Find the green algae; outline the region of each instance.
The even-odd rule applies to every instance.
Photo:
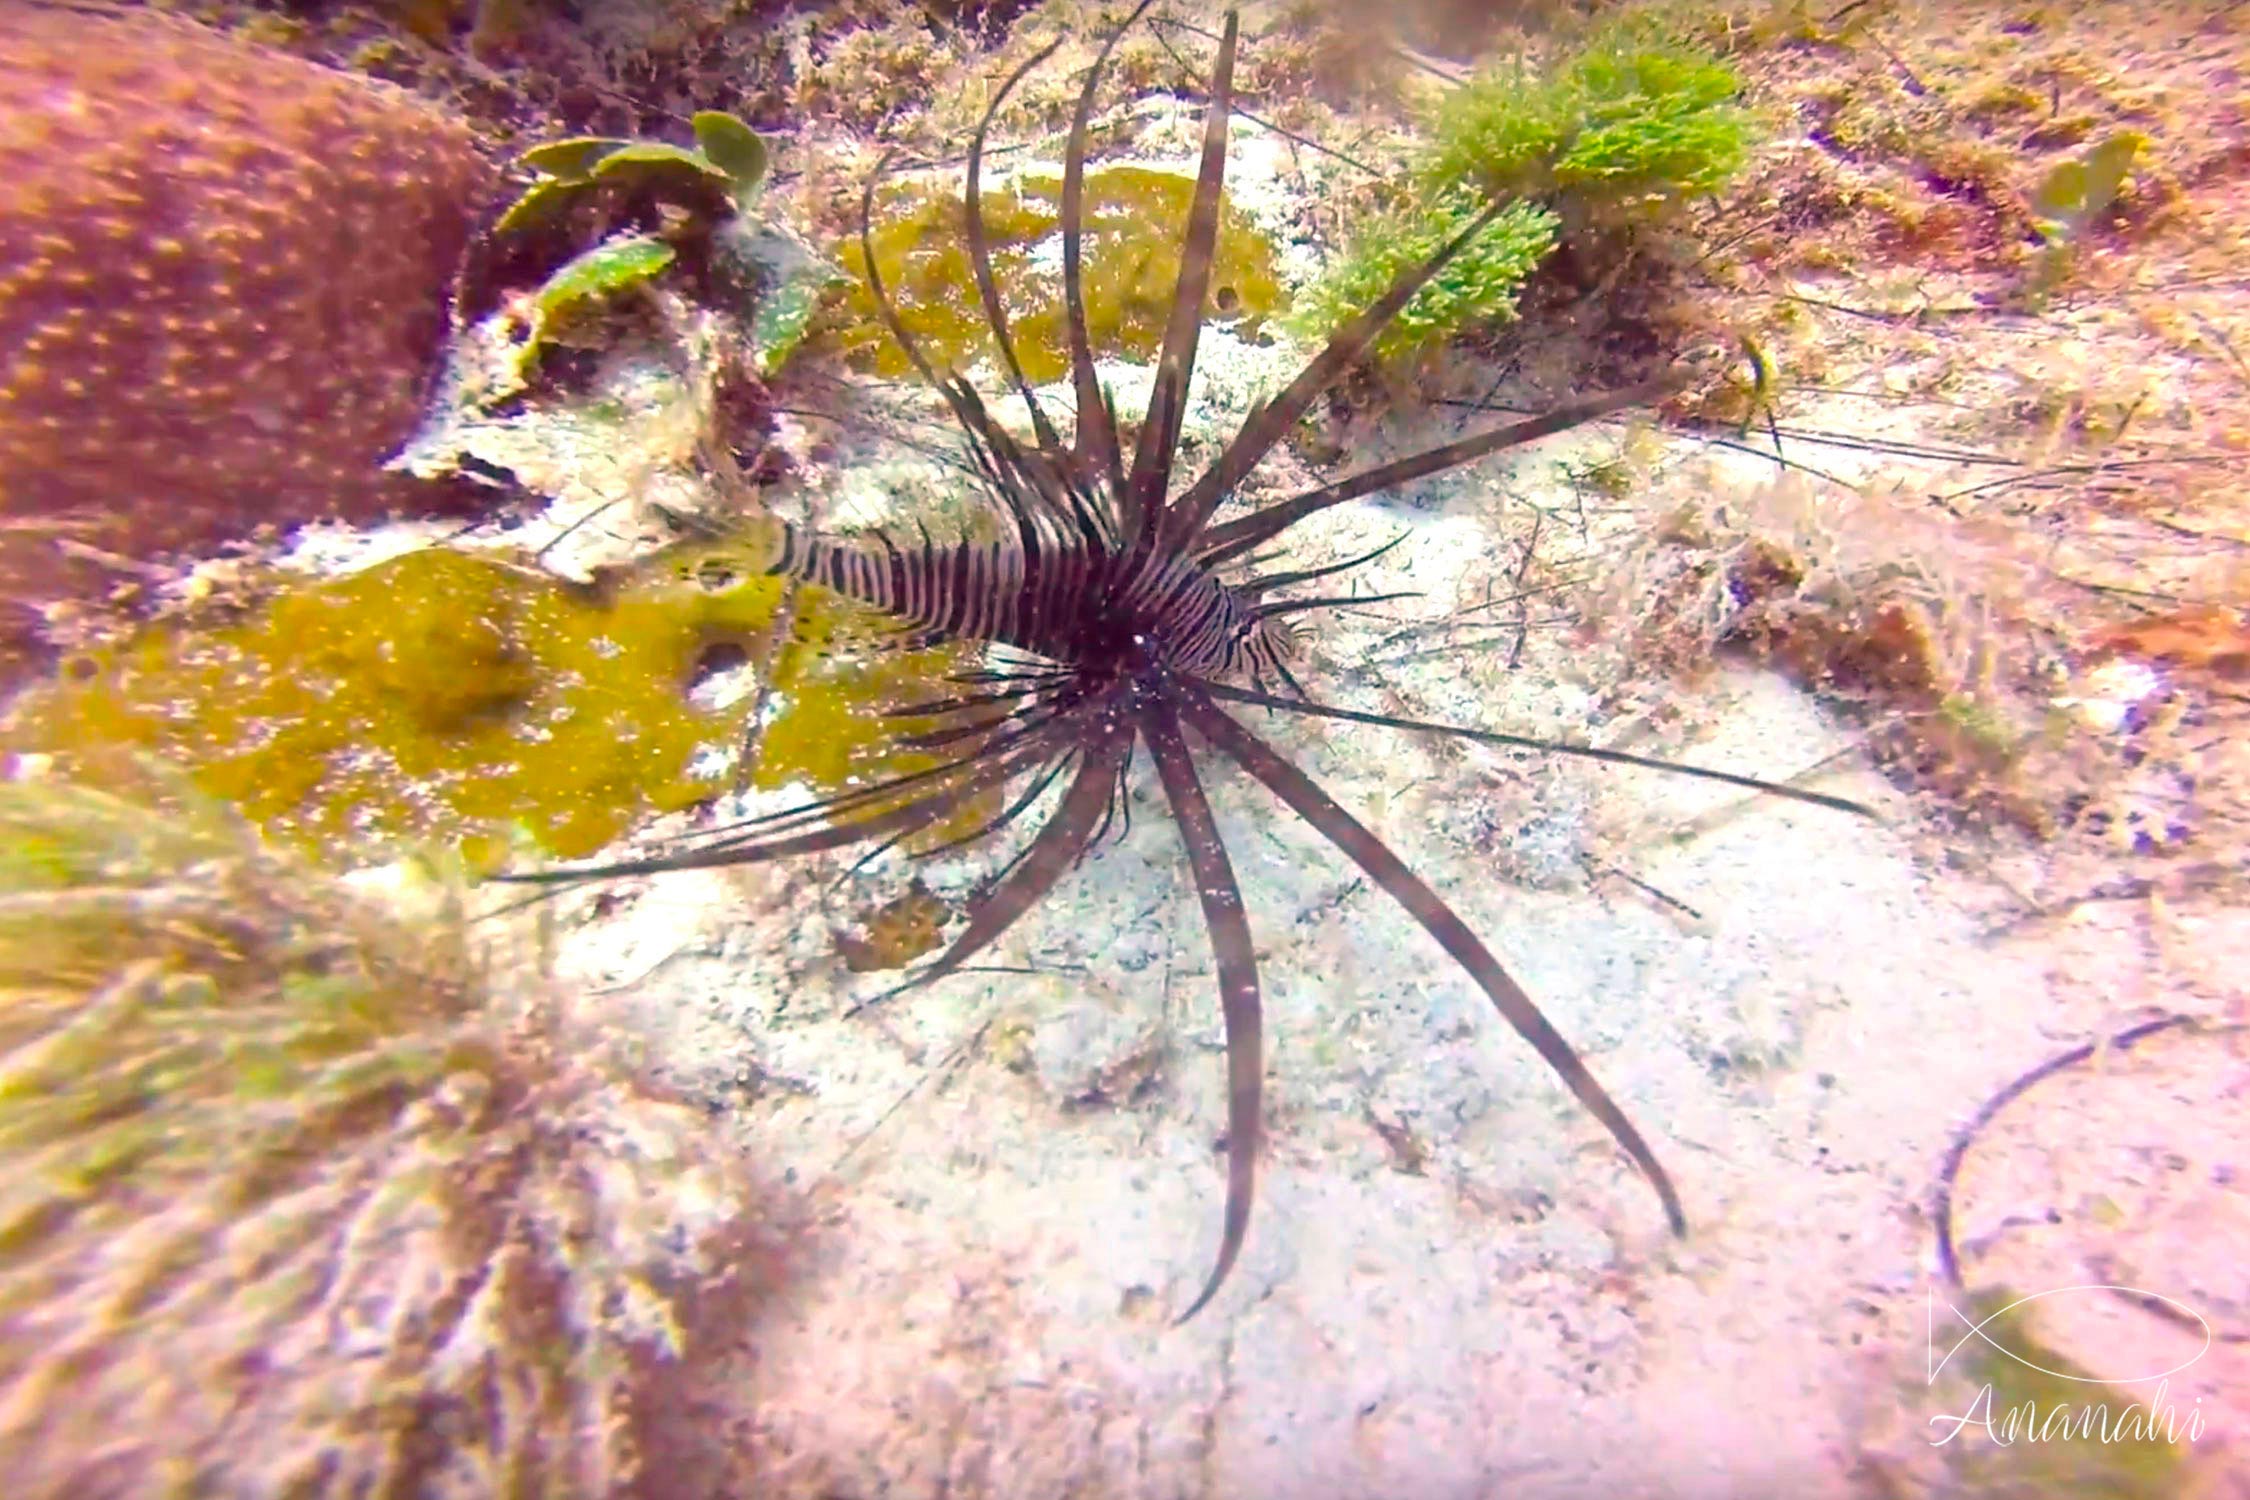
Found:
[[[2150,139],[2138,131],[2124,130],[2110,135],[2081,156],[2061,162],[2049,171],[2032,196],[2033,226],[2044,244],[2027,290],[2027,299],[2035,305],[2044,301],[2068,276],[2079,245],[2091,236],[2113,204]]]
[[[771,701],[745,784],[770,791],[799,780],[829,791],[863,777],[904,774],[936,764],[930,755],[895,748],[911,724],[884,716],[957,666],[959,650],[871,653],[840,649],[865,632],[864,617],[821,589],[800,591],[788,640],[767,651],[787,588],[780,579],[728,577],[716,585],[690,563],[638,575],[610,590],[581,589],[494,555],[435,548],[404,555],[350,576],[285,587],[245,619],[200,631],[172,625],[72,660],[59,680],[25,695],[0,733],[0,748],[55,757],[62,769],[82,774],[119,749],[147,751],[186,769],[194,785],[286,841],[351,857],[403,839],[459,840],[471,867],[489,868],[521,834],[557,858],[588,856],[649,815],[690,807],[731,788],[758,694],[722,704],[696,701],[697,673],[721,655],[769,663],[760,683]]]
[[[1425,259],[1462,230],[1488,200],[1507,207],[1411,300],[1373,346],[1379,360],[1403,359],[1476,327],[1513,320],[1522,286],[1558,246],[1568,247],[1583,265],[1621,264],[1633,232],[1659,221],[1688,199],[1719,190],[1742,168],[1753,137],[1754,117],[1737,102],[1743,83],[1727,63],[1680,38],[1658,10],[1627,9],[1594,27],[1573,50],[1543,69],[1520,57],[1492,66],[1448,92],[1429,120],[1430,142],[1418,153],[1412,195],[1351,225],[1344,251],[1301,297],[1291,322],[1300,334],[1321,339],[1380,296],[1401,271]]]
[[[1083,266],[1089,332],[1097,357],[1153,358],[1161,343],[1194,186],[1193,177],[1136,166],[1110,166],[1087,174]],[[904,324],[937,367],[963,369],[999,358],[985,321],[967,251],[964,201],[953,192],[898,189],[879,202],[870,238],[884,285]],[[986,190],[981,196],[996,277],[1019,357],[1034,384],[1057,380],[1068,370],[1067,324],[1060,283],[1060,175],[1025,173],[1013,190]],[[1260,319],[1285,306],[1270,244],[1240,214],[1223,206],[1208,306],[1223,318]],[[855,234],[837,249],[853,279],[832,326],[836,343],[861,368],[897,378],[912,368],[883,325],[867,279],[866,262]]]
[[[766,179],[770,155],[764,139],[737,117],[722,111],[705,110],[696,113],[690,121],[702,156],[728,176],[738,203],[748,203]]]
[[[689,204],[701,202],[713,190],[738,213],[748,211],[761,192],[769,160],[765,141],[739,119],[720,111],[701,111],[692,118],[697,147],[687,148],[661,142],[602,137],[576,137],[544,143],[521,154],[518,161],[538,176],[496,222],[495,233],[504,235],[551,226],[584,198],[600,190],[653,192]]]
[[[526,342],[527,357],[571,322],[654,279],[674,262],[677,251],[655,237],[635,235],[609,239],[571,259],[547,278],[533,298],[533,325]]]
[[[1555,247],[1558,220],[1550,210],[1525,200],[1511,203],[1419,290],[1372,344],[1378,359],[1403,359],[1474,324],[1513,322],[1522,284]],[[1306,336],[1323,339],[1386,293],[1402,273],[1426,260],[1467,227],[1483,206],[1470,191],[1456,187],[1429,201],[1396,207],[1356,226],[1349,251],[1303,296],[1290,316],[1291,325]]]
[[[1728,63],[1670,34],[1657,12],[1627,10],[1591,31],[1572,54],[1544,72],[1517,60],[1489,69],[1447,95],[1432,124],[1433,146],[1419,174],[1428,189],[1476,182],[1492,198],[1527,197],[1549,201],[1569,219],[1640,218],[1650,209],[1714,191],[1732,178],[1747,158],[1754,122],[1738,103],[1742,82]]]

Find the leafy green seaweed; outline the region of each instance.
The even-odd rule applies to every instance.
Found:
[[[549,276],[534,296],[534,319],[528,347],[533,350],[552,339],[557,330],[588,311],[656,278],[678,257],[673,247],[651,236],[635,235],[612,238],[574,257]]]
[[[1469,325],[1513,320],[1522,283],[1555,246],[1558,220],[1552,210],[1523,200],[1504,210],[1413,298],[1375,342],[1377,358],[1398,358],[1438,341]],[[1465,227],[1482,207],[1471,191],[1457,188],[1432,200],[1409,204],[1362,225],[1346,257],[1305,294],[1292,315],[1292,325],[1316,335],[1332,329],[1378,298],[1402,271],[1428,257]]]
[[[1414,199],[1361,221],[1330,273],[1307,294],[1297,326],[1308,334],[1326,333],[1379,292],[1393,274],[1436,248],[1487,200],[1512,201],[1509,208],[1411,307],[1375,347],[1379,357],[1396,358],[1436,343],[1468,327],[1514,316],[1519,286],[1559,244],[1603,231],[1629,230],[1652,221],[1678,202],[1722,187],[1746,160],[1752,133],[1751,115],[1737,103],[1741,82],[1728,64],[1675,35],[1651,12],[1634,9],[1597,25],[1574,50],[1542,70],[1519,56],[1488,68],[1452,91],[1432,114],[1430,142],[1416,166]]]

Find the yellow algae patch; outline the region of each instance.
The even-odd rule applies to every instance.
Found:
[[[213,629],[153,628],[128,643],[74,658],[57,681],[25,694],[0,733],[5,749],[52,755],[67,769],[89,770],[117,748],[145,749],[186,768],[195,784],[283,838],[348,857],[401,837],[461,840],[472,866],[489,867],[517,829],[557,858],[588,856],[649,815],[685,808],[729,789],[757,696],[752,683],[722,703],[691,693],[702,667],[721,653],[759,661],[784,595],[781,580],[754,577],[707,587],[692,565],[648,572],[604,593],[578,587],[491,555],[436,548],[408,554],[347,577],[288,587],[241,621]],[[821,790],[931,767],[934,756],[895,748],[914,725],[885,714],[918,698],[967,660],[960,648],[878,654],[829,649],[863,627],[866,616],[824,591],[805,587],[797,600],[792,638],[770,655],[770,714],[748,784],[772,790],[799,779]]]
[[[1152,359],[1161,343],[1194,186],[1193,177],[1136,166],[1112,166],[1088,173],[1083,268],[1089,332],[1096,355]],[[877,267],[904,323],[937,366],[965,369],[980,361],[998,362],[968,257],[963,199],[949,192],[895,192],[878,210],[871,237]],[[987,190],[981,196],[997,281],[1024,370],[1034,383],[1052,382],[1068,372],[1067,315],[1061,292],[1060,176],[1024,175],[1015,191]],[[1272,247],[1242,216],[1223,205],[1208,306],[1220,318],[1261,318],[1279,310],[1286,301],[1274,271]],[[887,376],[903,376],[912,368],[879,317],[856,234],[837,249],[853,281],[845,296],[834,336],[856,364]]]

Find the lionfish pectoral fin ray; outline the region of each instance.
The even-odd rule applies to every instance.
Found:
[[[1158,518],[1159,546],[1180,547],[1201,522],[1166,512],[1165,501],[1185,414],[1216,247],[1226,157],[1232,76],[1239,34],[1239,15],[1229,10],[1210,86],[1201,161],[1182,247],[1181,260],[1147,412],[1139,436],[1128,486],[1139,513]]]
[[[1407,541],[1413,533],[1403,531],[1389,541],[1369,551],[1341,561],[1320,566],[1251,577],[1236,585],[1236,592],[1244,598],[1257,599],[1275,590],[1294,586],[1351,571],[1380,559]]]
[[[945,392],[950,403],[956,400],[947,383],[941,379],[918,342],[907,329],[891,300],[873,245],[872,225],[873,205],[877,185],[897,153],[894,148],[884,150],[863,186],[859,220],[859,239],[866,275],[881,318],[887,330],[925,381]]]
[[[1087,751],[1057,809],[992,891],[972,906],[967,925],[946,951],[909,981],[915,988],[949,975],[1003,936],[1020,917],[1037,905],[1079,859],[1091,841],[1130,746],[1130,726],[1109,729],[1098,745]]]
[[[863,187],[859,220],[859,241],[869,289],[887,332],[906,355],[918,374],[941,393],[962,428],[972,435],[991,430],[990,422],[982,420],[972,392],[964,399],[965,384],[942,377],[905,324],[890,296],[873,247],[872,218],[876,187],[896,153],[894,149],[884,151]]]
[[[1077,100],[1067,141],[1060,212],[1062,231],[1062,272],[1068,343],[1076,409],[1074,451],[1084,471],[1104,477],[1120,508],[1120,528],[1128,538],[1137,535],[1146,519],[1133,511],[1131,494],[1125,483],[1114,412],[1108,403],[1094,361],[1082,279],[1085,160],[1094,102],[1102,74],[1118,39],[1147,11],[1154,0],[1140,0],[1124,23],[1103,39]]]
[[[918,860],[935,858],[981,841],[1012,825],[1041,798],[1057,779],[1071,770],[1083,754],[1083,747],[1074,744],[1065,748],[1061,754],[1037,770],[1022,793],[1007,808],[964,835],[927,848],[917,848],[907,857]],[[991,876],[995,883],[1007,881],[1031,850],[1026,846],[1009,856]]]
[[[1351,859],[1419,924],[1472,977],[1515,1031],[1526,1040],[1585,1108],[1599,1120],[1656,1191],[1673,1234],[1685,1237],[1686,1219],[1674,1186],[1641,1135],[1572,1049],[1457,913],[1400,859],[1301,770],[1218,707],[1202,689],[1189,685],[1181,695],[1180,714],[1192,730],[1273,792]]]
[[[1181,538],[1198,537],[1223,497],[1235,490],[1269,451],[1285,439],[1312,403],[1354,363],[1413,296],[1500,213],[1505,204],[1495,201],[1430,257],[1404,272],[1377,301],[1338,328],[1327,343],[1276,398],[1260,406],[1211,465],[1172,505]]]
[[[935,823],[1054,752],[1053,726],[996,751],[986,750],[930,772],[917,773],[741,825],[756,832],[724,831],[700,847],[642,859],[574,869],[497,874],[487,878],[500,883],[552,884],[767,862],[847,847],[863,842],[916,832]],[[843,817],[800,833],[780,831],[817,818],[834,818]],[[895,805],[884,806],[890,795],[911,789],[913,795]]]
[[[981,176],[985,146],[990,128],[1009,95],[1030,71],[1055,53],[1066,38],[1059,36],[1018,65],[994,94],[974,133],[968,158],[964,194],[966,236],[974,279],[1005,368],[1025,404],[1041,449],[1049,453],[1060,452],[1060,439],[1032,390],[1015,348],[993,269],[989,238],[982,209]]]
[[[989,737],[970,753],[940,764],[839,791],[790,808],[706,830],[692,837],[692,847],[643,859],[558,870],[500,873],[486,877],[497,883],[564,885],[598,879],[762,862],[845,847],[918,830],[945,817],[978,796],[1052,756],[1067,743],[1074,727],[1065,711],[1049,707]]]
[[[1196,541],[1196,558],[1205,567],[1219,567],[1258,547],[1317,512],[1591,422],[1624,409],[1659,399],[1680,387],[1681,376],[1670,374],[1617,391],[1561,404],[1548,412],[1411,455],[1263,508],[1205,531]]]
[[[1205,1285],[1174,1326],[1188,1321],[1213,1299],[1234,1265],[1246,1236],[1255,1185],[1256,1162],[1262,1131],[1261,1106],[1263,1071],[1261,1002],[1254,947],[1237,881],[1174,708],[1160,699],[1144,709],[1140,724],[1185,846],[1214,953],[1224,1021],[1228,1063],[1227,1191],[1219,1255]]]
[[[1280,601],[1258,605],[1253,612],[1260,620],[1280,618],[1299,613],[1322,609],[1339,610],[1358,608],[1426,596],[1418,591],[1399,591],[1369,594],[1328,596]]]
[[[1199,678],[1196,685],[1214,698],[1296,714],[1367,724],[1412,732],[1443,735],[1501,747],[1562,754],[1711,781],[1881,821],[1879,813],[1864,804],[1839,796],[1746,775],[1610,749],[1497,731],[1355,711],[1306,699],[1294,700]]]

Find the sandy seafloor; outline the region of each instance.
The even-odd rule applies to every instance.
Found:
[[[1313,566],[1403,539],[1354,582],[1421,596],[1313,620],[1306,686],[1342,706],[1627,747],[1864,799],[1869,820],[1668,775],[1242,711],[1432,883],[1499,955],[1647,1135],[1683,1193],[1692,1232],[1672,1241],[1652,1193],[1443,952],[1335,850],[1240,773],[1202,761],[1258,943],[1267,1029],[1269,1138],[1246,1250],[1227,1287],[1195,1322],[1173,1327],[1216,1255],[1223,1181],[1223,1043],[1208,947],[1179,844],[1143,758],[1129,837],[1100,849],[972,973],[849,1016],[896,977],[846,973],[833,928],[919,879],[956,897],[999,865],[994,849],[849,873],[850,857],[630,881],[562,902],[554,968],[563,988],[734,1134],[775,1188],[792,1255],[706,1400],[760,1494],[818,1496],[1732,1496],[1960,1492],[1928,1437],[1965,1393],[1929,1384],[1928,1364],[1961,1338],[1932,1270],[1931,1192],[1943,1154],[1981,1103],[2048,1056],[2162,1011],[2220,1015],[2239,1002],[2250,920],[2214,898],[2056,903],[2046,854],[1971,832],[1871,767],[1864,730],[1784,678],[1734,663],[1693,681],[1656,676],[1617,641],[1647,537],[1677,507],[1823,514],[1842,491],[1783,487],[1768,464],[1668,437],[1633,451],[1646,483],[1606,500],[1582,476],[1627,450],[1611,423],[1329,513],[1291,533],[1293,563]],[[2170,1040],[2063,1079],[1988,1132],[1964,1177],[1958,1220],[1979,1280],[2045,1290],[2113,1280],[2174,1296],[2239,1335],[2250,1301],[2239,1263],[2248,1074],[2227,1040]],[[2055,1304],[2065,1347],[2112,1379],[2185,1366],[2125,1390],[2199,1414],[2205,1477],[2230,1494],[2250,1453],[2250,1371],[2241,1342],[2213,1345],[2093,1295]],[[1209,333],[1194,428],[1223,435],[1291,361]],[[920,497],[947,480],[870,437],[838,481],[845,513],[878,488]],[[1353,468],[1460,431],[1435,420],[1354,431]],[[1239,123],[1229,189],[1256,214],[1261,143]],[[1540,574],[1568,588],[1508,606],[1536,514]],[[1897,473],[1893,456],[1822,456],[1845,479]],[[1611,631],[1581,629],[1587,598],[1612,601]],[[2117,1210],[2097,1249],[2084,1232],[2094,1202]],[[700,825],[673,819],[632,847]]]
[[[1693,686],[1633,681],[1622,657],[1533,600],[1517,658],[1513,611],[1458,612],[1508,587],[1538,506],[1550,561],[1599,574],[1677,497],[1756,496],[1775,481],[1755,462],[1678,445],[1628,504],[1589,502],[1567,476],[1619,447],[1611,428],[1339,509],[1301,529],[1292,557],[1327,562],[1403,536],[1358,582],[1423,596],[1320,619],[1306,684],[1338,705],[1630,747],[1865,799],[1873,820],[1666,775],[1243,711],[1426,877],[1487,941],[1648,1135],[1685,1196],[1691,1236],[1671,1241],[1652,1193],[1429,937],[1260,787],[1205,756],[1205,773],[1249,908],[1266,994],[1269,1142],[1243,1261],[1199,1320],[1171,1328],[1215,1256],[1222,1188],[1223,1044],[1210,959],[1178,841],[1143,759],[1130,836],[1101,849],[989,957],[1027,972],[962,975],[854,1017],[843,1012],[896,980],[844,972],[830,924],[921,879],[956,895],[998,863],[987,851],[848,874],[844,857],[761,871],[679,873],[612,887],[600,918],[564,921],[556,971],[606,1022],[641,1037],[656,1071],[713,1103],[761,1168],[790,1182],[802,1238],[791,1274],[746,1335],[722,1404],[774,1493],[818,1495],[1686,1495],[1831,1493],[1867,1480],[1869,1446],[1913,1442],[1939,1398],[1914,1386],[1931,1298],[1929,1192],[1945,1147],[1979,1103],[2051,1053],[2162,1008],[2222,1005],[2249,935],[2239,913],[2104,905],[2029,923],[2006,853],[1976,846],[1867,766],[1858,732],[1779,676],[1730,667]],[[2094,1192],[2239,1215],[2240,1064],[2189,1089],[2189,1043],[2149,1077],[2121,1066],[1988,1164],[1962,1206],[1965,1237],[2017,1223],[2006,1250],[2060,1287],[2091,1278],[2067,1233],[2043,1241],[2039,1219]],[[2218,1348],[2171,1382],[2172,1402],[2201,1401],[2210,1443],[2241,1442],[2241,1350]],[[2180,1263],[2155,1223],[2147,1275],[2185,1299],[2239,1296],[2225,1259]],[[2089,1309],[2101,1344],[2184,1358],[2173,1331]],[[1655,729],[1616,705],[1664,704]]]

